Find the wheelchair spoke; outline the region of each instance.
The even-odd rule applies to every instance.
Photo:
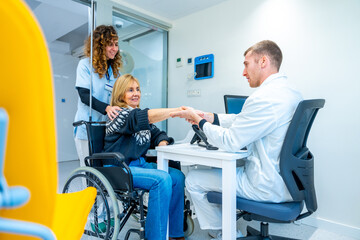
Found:
[[[107,190],[108,186],[107,188],[98,176],[90,172],[82,172],[73,175],[65,184],[63,192],[76,192],[84,189],[89,186],[95,187],[97,190],[97,195],[93,206],[88,216],[88,219],[85,227],[83,236],[81,238],[82,240],[93,239],[116,239],[118,232],[115,234],[115,216],[120,214],[114,212],[114,208],[112,204],[117,204],[117,201],[113,203],[112,199],[109,195],[108,192],[113,190]],[[120,223],[116,223],[118,227]]]

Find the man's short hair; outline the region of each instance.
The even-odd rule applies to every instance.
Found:
[[[245,56],[250,52],[254,53],[257,55],[267,55],[272,63],[274,67],[276,67],[278,71],[279,71],[282,61],[282,53],[280,49],[276,43],[272,41],[268,40],[264,40],[257,43],[249,48],[245,51],[244,56]]]

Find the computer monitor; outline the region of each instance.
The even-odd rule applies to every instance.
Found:
[[[225,111],[228,114],[236,114],[240,113],[245,102],[248,96],[230,95],[224,95]]]

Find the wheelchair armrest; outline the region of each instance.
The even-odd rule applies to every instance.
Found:
[[[95,160],[99,160],[103,163],[104,163],[103,160],[114,160],[109,164],[111,164],[115,165],[119,167],[122,167],[129,171],[131,171],[130,170],[127,164],[124,162],[125,158],[120,152],[105,152],[103,153],[95,153],[91,156],[86,157],[85,159],[85,163],[89,166],[88,160],[90,159]],[[108,165],[109,163],[108,161],[107,161],[106,162]]]
[[[124,162],[125,158],[120,152],[105,152],[101,153],[95,153],[91,156],[88,156],[92,159],[101,159],[101,158],[105,159],[109,159],[113,158],[121,162]],[[125,162],[124,164],[126,164]]]
[[[81,121],[74,122],[73,125],[75,127],[85,124],[84,125],[98,124],[101,125],[105,125],[106,123],[106,121],[97,122],[91,121],[79,120]]]

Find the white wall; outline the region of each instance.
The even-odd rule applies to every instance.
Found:
[[[318,210],[312,217],[303,222],[360,239],[360,173],[360,149],[358,141],[360,133],[360,114],[358,110],[360,101],[360,78],[357,73],[360,63],[359,59],[360,49],[360,1],[356,0],[254,0],[248,1],[230,0],[221,4],[173,22],[173,27],[170,31],[169,42],[169,107],[188,105],[207,111],[224,112],[223,94],[249,95],[254,91],[248,87],[246,79],[242,76],[244,51],[253,44],[261,40],[268,39],[277,42],[283,52],[284,58],[281,70],[288,74],[289,78],[303,93],[304,98],[326,98],[325,108],[320,111],[316,120],[309,138],[308,145],[314,154],[316,163],[315,170]],[[187,74],[193,72],[193,65],[176,68],[176,58],[181,57],[185,59],[209,53],[215,54],[215,75],[212,79],[196,81],[186,79]],[[189,125],[181,119],[169,120],[168,134],[178,139],[185,137]],[[187,97],[187,90],[201,89],[201,97]]]
[[[75,88],[76,70],[79,59],[67,54],[59,53],[52,51],[50,52],[52,65],[54,83],[55,95],[57,139],[57,158],[59,162],[78,159],[73,136],[73,127],[72,125],[77,108],[78,95]],[[63,98],[66,102],[61,102]]]

